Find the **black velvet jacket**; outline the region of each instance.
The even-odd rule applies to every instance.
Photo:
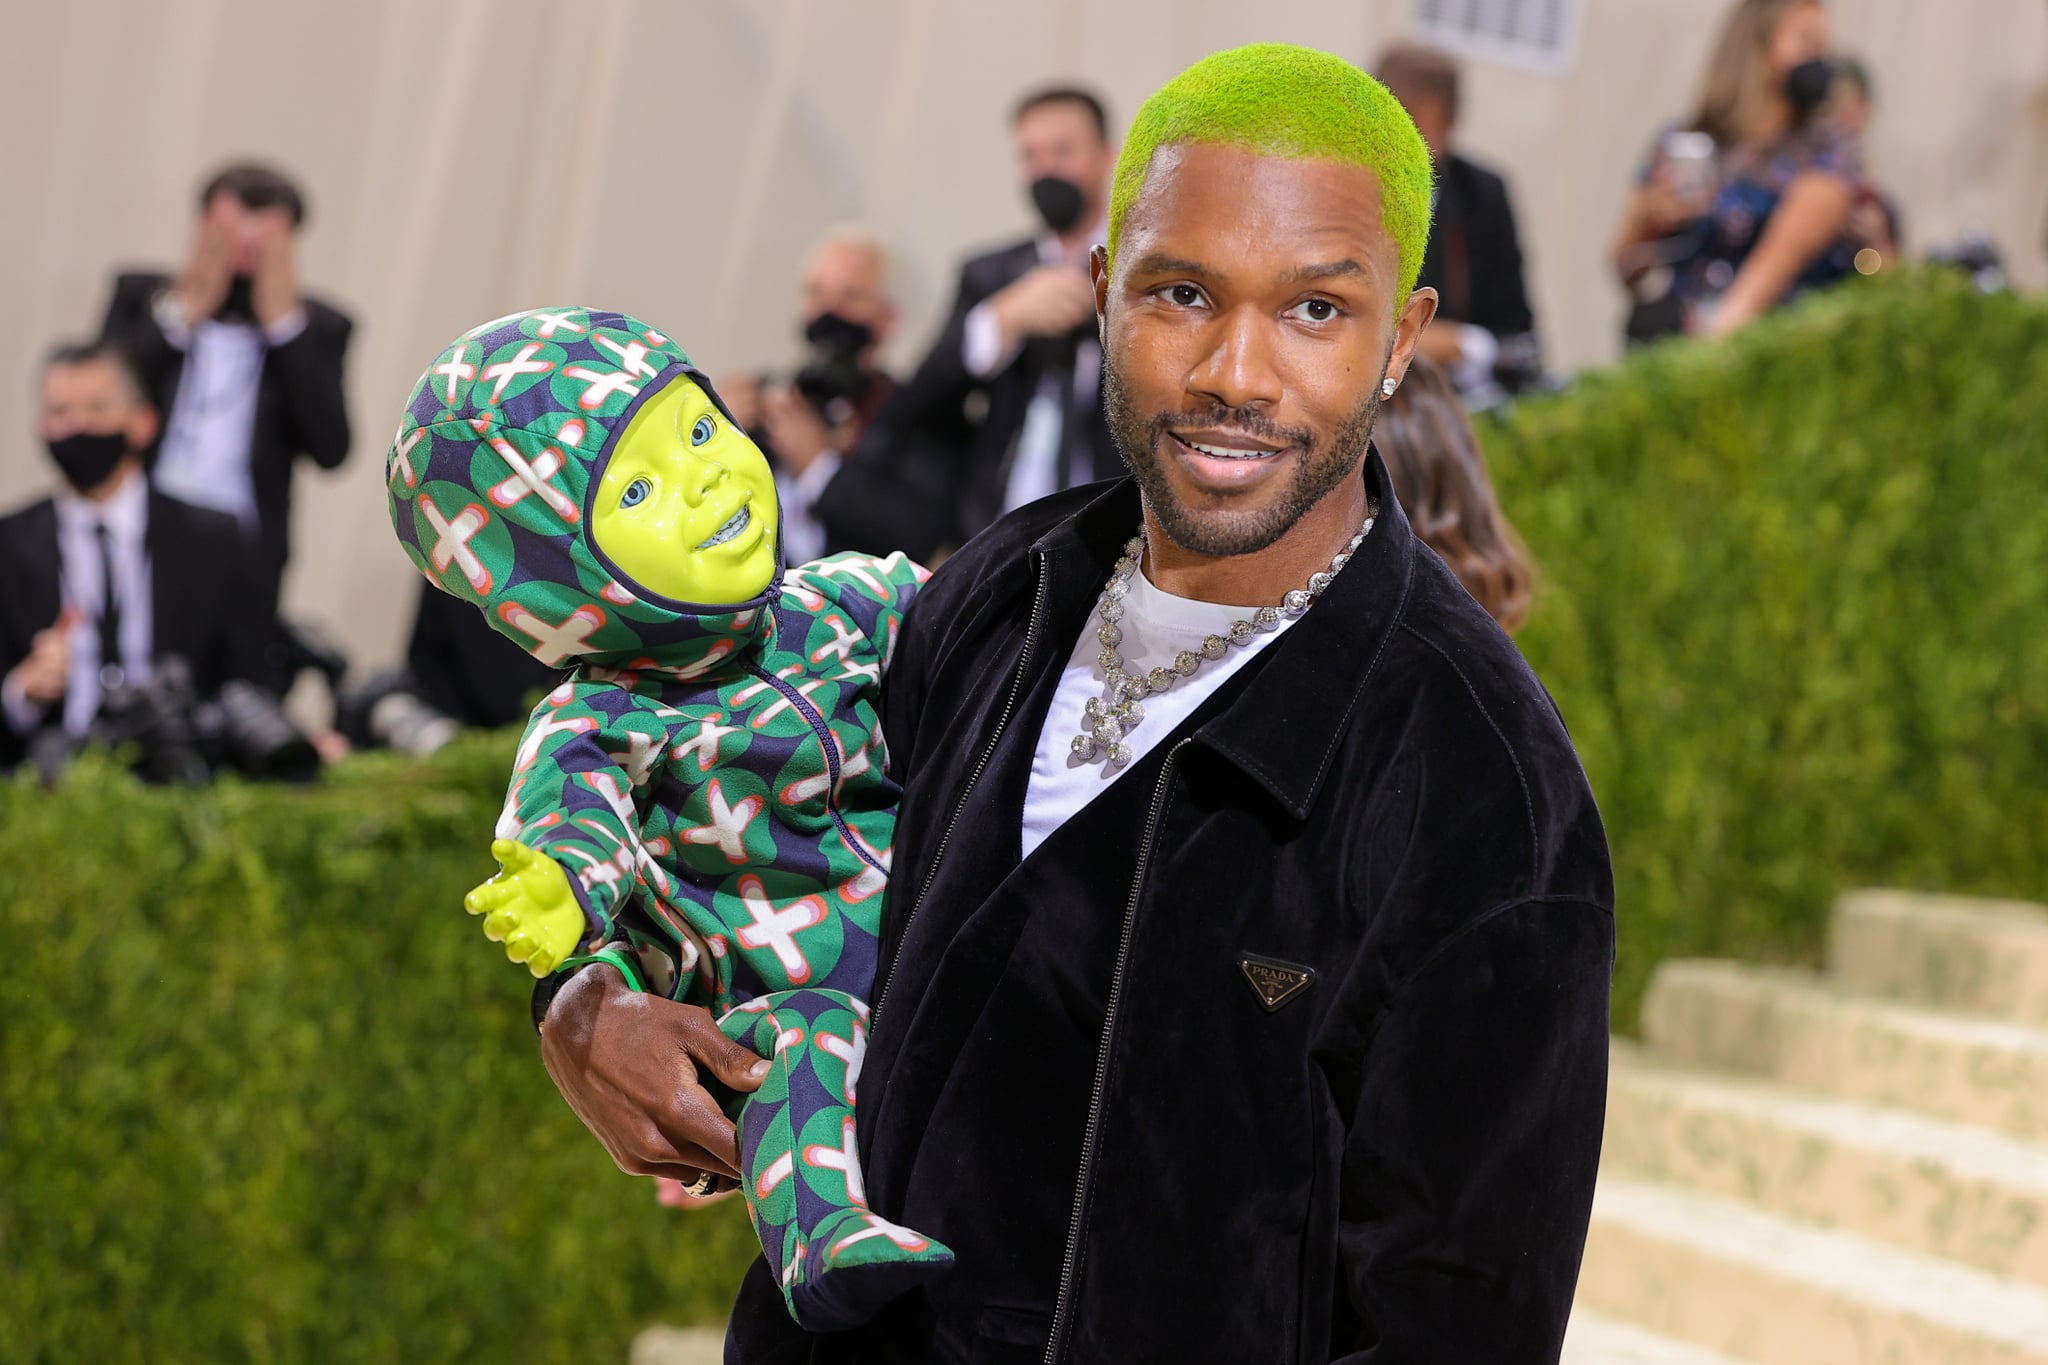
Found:
[[[1132,483],[1079,489],[1011,515],[941,568],[910,610],[886,686],[885,737],[905,790],[895,851],[884,971],[860,1093],[861,1150],[876,1211],[948,1241],[961,1257],[947,1285],[903,1299],[862,1332],[814,1339],[796,1331],[758,1263],[735,1308],[727,1361],[1352,1362],[1356,1365],[1528,1365],[1557,1361],[1589,1216],[1603,1118],[1613,929],[1609,859],[1594,802],[1555,708],[1514,647],[1410,530],[1375,455],[1364,473],[1383,510],[1375,529],[1313,610],[1020,867],[1017,820],[1039,728],[1056,679],[1140,510]],[[1066,953],[1034,956],[1031,915],[1060,913]],[[1018,982],[1041,981],[1042,1009],[1019,1011]]]

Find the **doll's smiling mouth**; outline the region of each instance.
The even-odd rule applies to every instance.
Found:
[[[749,526],[751,519],[749,506],[743,503],[733,516],[722,525],[698,547],[700,550],[714,548],[730,541],[740,534]]]

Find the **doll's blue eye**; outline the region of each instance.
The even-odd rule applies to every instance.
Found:
[[[691,434],[691,442],[693,446],[701,446],[710,440],[715,431],[715,424],[713,418],[708,414],[699,418],[693,428]]]
[[[650,479],[643,477],[633,481],[623,493],[620,502],[620,507],[631,507],[645,500],[652,492]]]

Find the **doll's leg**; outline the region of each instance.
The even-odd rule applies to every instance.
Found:
[[[865,1045],[867,1006],[837,991],[795,990],[770,994],[728,1013],[720,1023],[727,1035],[776,1060],[761,1088],[745,1098],[738,1116],[746,1196],[758,1235],[796,1321],[810,1331],[836,1330],[864,1323],[891,1298],[944,1272],[954,1258],[946,1246],[882,1219],[868,1209],[856,1145],[853,1094]]]

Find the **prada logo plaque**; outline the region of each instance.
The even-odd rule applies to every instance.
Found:
[[[1238,964],[1245,978],[1267,1013],[1273,1013],[1308,989],[1314,981],[1315,971],[1311,968],[1256,954],[1247,953],[1240,956]]]

